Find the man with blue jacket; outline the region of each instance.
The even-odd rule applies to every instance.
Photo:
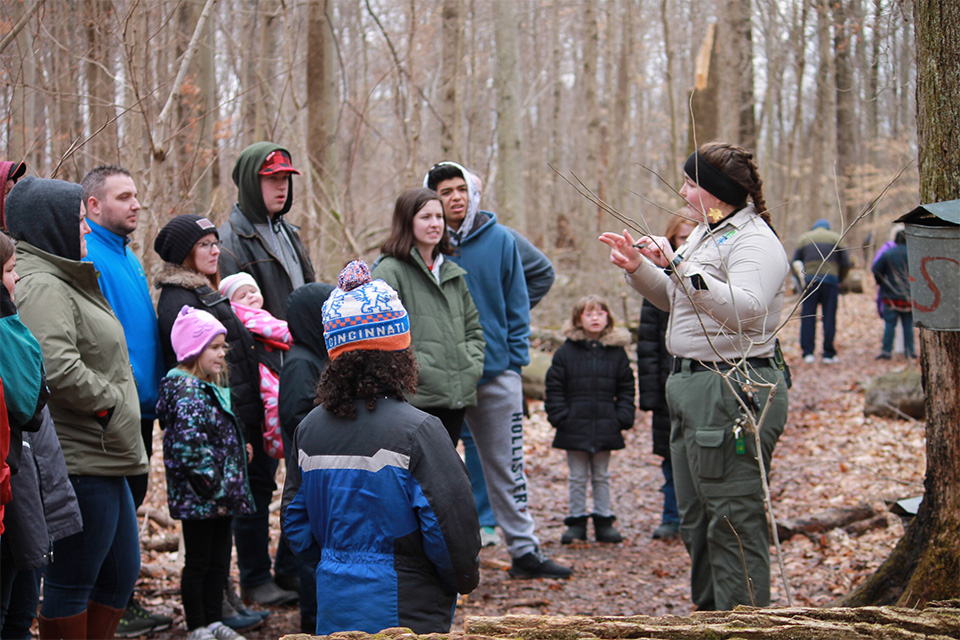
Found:
[[[145,274],[139,261],[129,247],[129,237],[136,229],[141,206],[137,198],[137,189],[129,172],[124,168],[113,165],[99,165],[86,174],[81,184],[82,198],[91,232],[87,237],[87,254],[84,260],[93,263],[99,273],[99,283],[101,290],[124,329],[125,338],[138,393],[141,416],[141,431],[148,461],[152,454],[152,437],[159,391],[159,384],[164,374],[163,358],[159,337],[158,323]],[[115,634],[119,637],[133,637],[169,628],[173,618],[148,612],[132,597]],[[136,508],[143,503],[147,490],[148,474],[127,477]]]
[[[530,305],[521,259],[514,236],[503,226],[498,224],[495,213],[479,210],[480,191],[473,175],[456,162],[442,162],[429,169],[424,185],[438,192],[455,253],[450,258],[467,271],[467,284],[478,310],[486,344],[483,375],[478,387],[478,405],[467,409],[465,420],[476,443],[494,514],[504,534],[512,562],[510,573],[514,578],[568,578],[573,571],[548,559],[540,549],[528,503],[528,489],[523,456],[523,406],[521,368],[529,362]]]

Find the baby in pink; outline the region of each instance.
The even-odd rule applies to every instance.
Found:
[[[243,271],[220,280],[219,292],[230,300],[232,308],[245,327],[262,344],[267,353],[288,351],[293,341],[286,321],[278,319],[263,309],[263,299],[259,286],[252,276]],[[279,367],[275,370],[261,359],[259,366],[260,380],[260,391],[265,411],[263,430],[263,443],[265,452],[272,457],[280,459],[284,457],[279,420],[278,404],[279,386]],[[278,353],[279,358],[272,359],[282,361],[282,353]]]

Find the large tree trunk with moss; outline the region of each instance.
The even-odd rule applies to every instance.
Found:
[[[883,565],[858,589],[843,600],[843,604],[855,605],[895,603],[912,607],[937,599],[957,598],[960,590],[960,332],[920,330],[921,359],[925,397],[927,469],[924,498],[917,515],[907,528],[903,538]],[[960,198],[960,151],[956,143],[956,133],[960,120],[960,107],[955,98],[960,88],[960,4],[938,0],[914,0],[918,74],[917,87],[920,200],[926,203]]]

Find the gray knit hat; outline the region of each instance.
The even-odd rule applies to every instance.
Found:
[[[219,234],[215,225],[207,218],[193,214],[184,214],[171,219],[159,232],[154,243],[154,249],[165,262],[181,265],[190,254],[194,246],[199,239],[212,233],[219,239]]]

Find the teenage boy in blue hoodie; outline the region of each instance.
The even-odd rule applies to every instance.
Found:
[[[153,428],[159,391],[159,383],[165,373],[157,319],[144,270],[136,256],[129,248],[130,236],[136,229],[141,208],[135,183],[128,170],[114,165],[99,165],[87,173],[81,184],[81,195],[91,232],[87,237],[87,254],[84,260],[93,263],[99,273],[100,288],[123,327],[139,398],[141,417],[141,432],[148,460],[152,454]],[[133,637],[169,628],[173,622],[171,617],[147,612],[132,595],[130,601],[117,629],[117,637]],[[149,476],[145,473],[126,477],[137,508],[144,502]]]
[[[528,490],[523,457],[523,406],[521,368],[529,362],[529,297],[522,263],[515,238],[506,227],[498,224],[495,213],[479,210],[480,190],[473,175],[456,162],[442,162],[429,169],[423,184],[439,193],[454,250],[451,259],[467,270],[467,286],[478,309],[486,343],[483,374],[478,389],[478,405],[467,409],[465,420],[477,446],[494,515],[503,532],[512,561],[510,575],[517,578],[568,578],[573,571],[549,559],[540,549],[528,503]]]

